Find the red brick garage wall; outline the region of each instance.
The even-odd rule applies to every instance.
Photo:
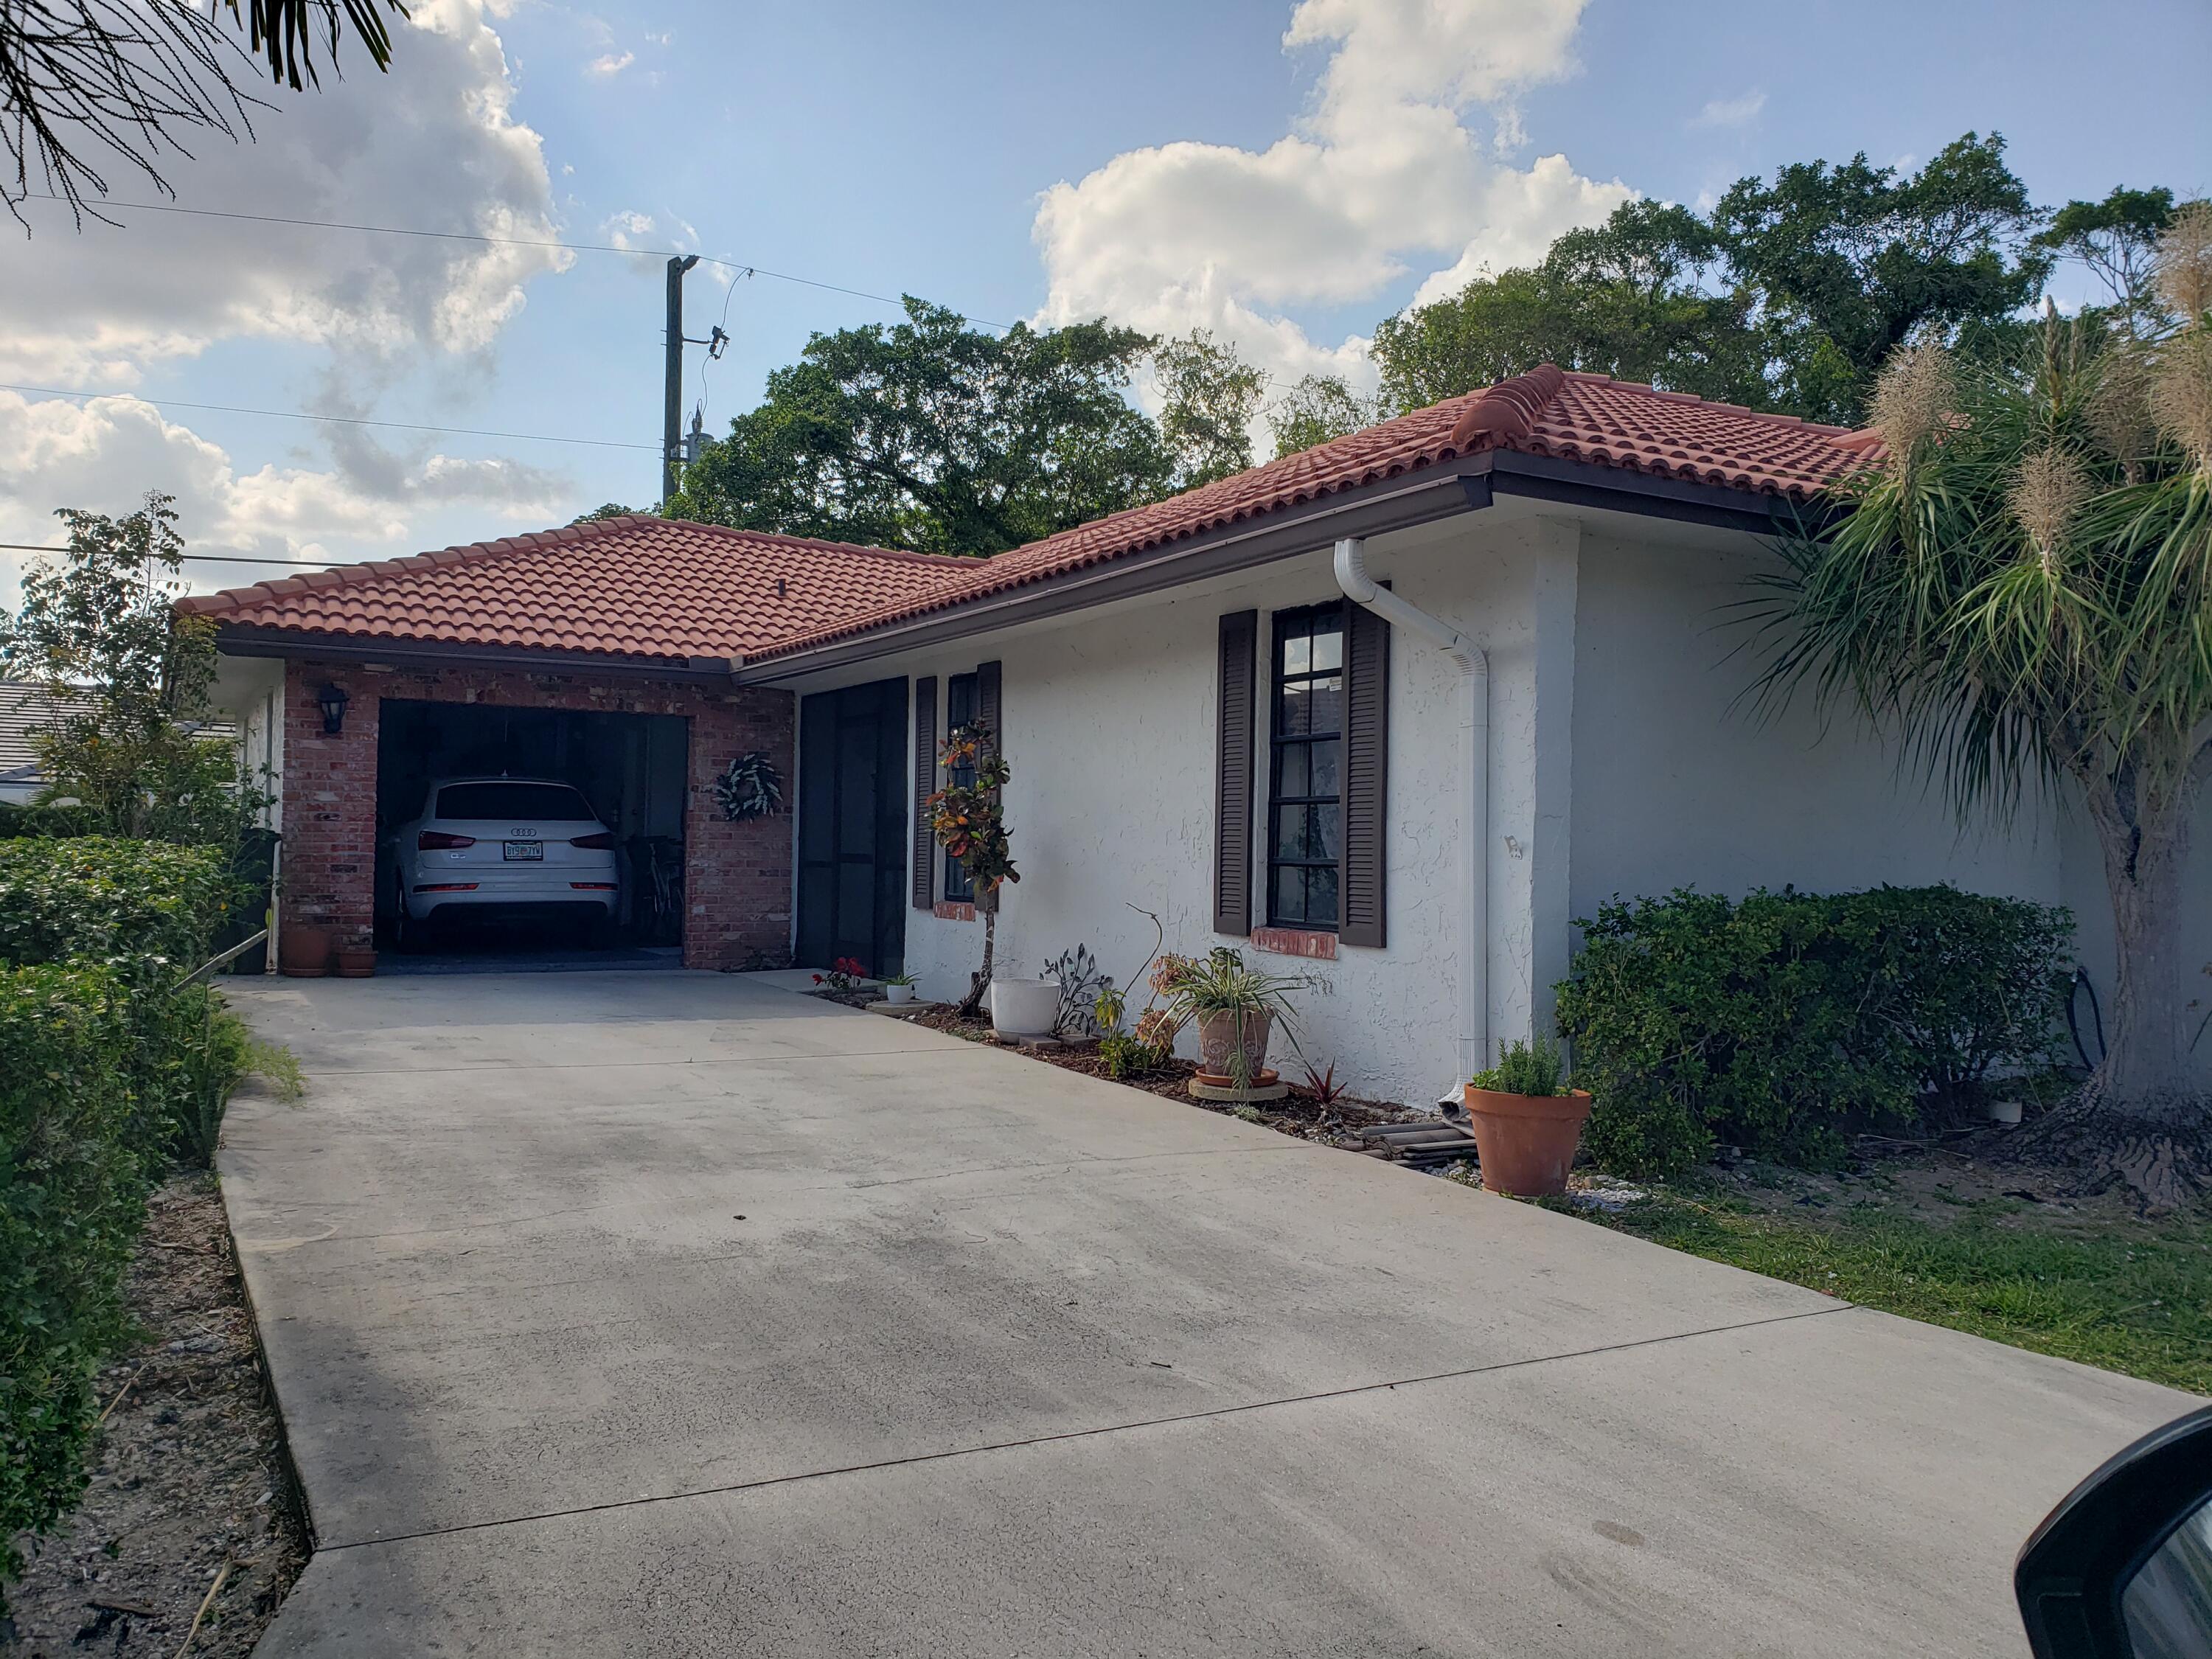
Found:
[[[765,750],[787,780],[793,776],[794,699],[787,692],[754,688],[714,690],[697,685],[575,673],[462,669],[371,671],[295,659],[287,663],[283,799],[286,921],[331,928],[339,946],[368,945],[373,932],[378,738],[382,698],[584,711],[682,715],[689,720],[689,789],[684,817],[685,872],[684,963],[695,968],[732,967],[763,957],[783,962],[789,947],[793,838],[789,817],[726,823],[714,801],[711,781],[737,754]],[[331,684],[342,687],[350,698],[340,735],[325,736],[317,696]]]

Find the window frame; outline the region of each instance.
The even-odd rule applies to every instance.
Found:
[[[1276,611],[1270,618],[1270,650],[1267,674],[1269,762],[1263,821],[1265,887],[1262,911],[1270,927],[1336,934],[1343,919],[1342,842],[1344,830],[1346,690],[1348,684],[1349,623],[1344,601]],[[1285,807],[1304,809],[1324,805],[1337,807],[1339,851],[1334,859],[1286,858],[1280,855],[1279,815]],[[1338,720],[1334,732],[1285,734],[1283,719],[1285,692],[1293,681],[1310,686],[1316,679],[1332,677],[1338,680]],[[1279,870],[1328,868],[1338,876],[1334,914],[1325,921],[1284,915],[1279,905]],[[1334,794],[1285,796],[1282,789],[1285,751],[1295,746],[1307,750],[1310,784],[1312,748],[1333,741],[1337,748],[1337,787]],[[1291,672],[1285,668],[1285,647],[1289,638],[1303,634],[1310,641],[1316,623],[1333,618],[1339,646],[1334,670]]]
[[[945,682],[945,739],[949,741],[953,733],[981,719],[980,676],[976,672],[947,676]],[[942,853],[940,875],[941,899],[947,903],[973,903],[975,897],[973,884],[958,860],[948,851]],[[945,786],[973,784],[973,768],[946,769]],[[964,696],[965,714],[961,713]]]

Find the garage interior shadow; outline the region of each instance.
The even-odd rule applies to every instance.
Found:
[[[681,966],[684,809],[688,769],[688,721],[681,716],[545,709],[386,698],[380,704],[377,781],[377,926],[380,972],[424,973],[677,967]],[[576,787],[617,837],[622,887],[614,940],[607,949],[588,949],[574,919],[441,917],[421,948],[402,954],[391,948],[397,881],[395,830],[418,815],[434,780],[501,776],[559,781]]]

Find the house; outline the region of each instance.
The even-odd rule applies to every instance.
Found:
[[[41,763],[33,739],[34,731],[45,723],[50,704],[40,687],[21,682],[0,681],[0,803],[29,804],[45,785]]]
[[[379,831],[431,773],[483,765],[585,780],[625,833],[681,839],[684,960],[699,967],[854,956],[877,974],[903,967],[935,997],[959,993],[981,956],[976,901],[930,840],[921,809],[946,729],[979,717],[996,731],[1013,772],[1005,802],[1022,881],[999,896],[1000,958],[1026,975],[1079,942],[1126,980],[1152,949],[1155,915],[1172,951],[1231,944],[1310,982],[1297,996],[1303,1048],[1363,1092],[1433,1099],[1500,1041],[1547,1025],[1581,917],[1613,895],[1940,881],[2075,906],[2092,975],[2110,983],[2103,879],[2094,839],[2055,797],[1964,828],[1875,735],[1798,708],[1766,720],[1741,702],[1751,673],[1735,607],[1772,559],[1776,518],[1868,459],[1873,438],[1547,367],[1153,505],[1119,514],[982,562],[928,557],[633,517],[324,573],[185,601],[217,623],[230,702],[276,763],[295,913],[365,940],[379,909]],[[729,823],[714,807],[714,778],[741,753],[765,753],[787,781],[787,816]]]

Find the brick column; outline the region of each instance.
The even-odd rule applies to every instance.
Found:
[[[327,927],[338,948],[367,948],[373,935],[377,753],[380,702],[369,678],[356,671],[295,660],[286,663],[282,805],[283,917],[286,923]],[[326,735],[318,698],[323,686],[338,684],[350,697],[340,734]]]

